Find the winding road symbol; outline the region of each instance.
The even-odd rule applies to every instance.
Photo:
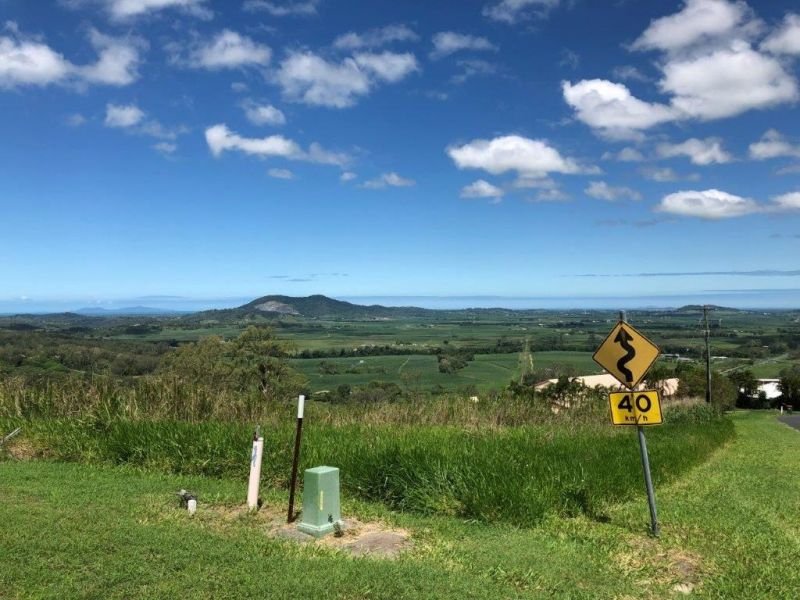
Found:
[[[620,321],[615,326],[594,354],[593,359],[624,386],[632,390],[640,384],[648,371],[660,354],[658,347],[628,323]]]
[[[627,363],[634,359],[636,355],[636,350],[630,343],[634,338],[624,329],[620,329],[614,340],[614,342],[619,344],[626,352],[625,356],[624,356],[617,361],[617,368],[624,376],[627,384],[632,384],[634,380],[634,376],[632,371],[626,367]]]

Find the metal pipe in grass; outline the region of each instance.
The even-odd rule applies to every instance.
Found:
[[[301,443],[305,395],[300,395],[298,401],[298,408],[295,440],[293,460],[290,485],[289,501],[287,515],[287,523],[292,523],[294,519],[294,509],[295,493]]]

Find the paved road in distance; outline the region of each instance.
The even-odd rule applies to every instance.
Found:
[[[794,414],[792,415],[787,415],[779,416],[778,420],[796,429],[800,430],[800,414]]]

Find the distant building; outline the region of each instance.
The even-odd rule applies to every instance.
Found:
[[[768,400],[776,399],[782,396],[779,386],[779,379],[758,379],[758,393],[764,392],[765,395]]]
[[[586,387],[591,388],[603,387],[607,389],[623,391],[627,388],[621,384],[611,375],[606,373],[601,375],[594,375],[571,377],[570,380],[580,383]],[[659,390],[663,397],[673,396],[678,392],[679,378],[669,378],[660,382]],[[542,390],[557,383],[559,379],[551,379],[538,383],[535,387],[536,390]],[[641,384],[637,389],[645,389],[645,385]]]

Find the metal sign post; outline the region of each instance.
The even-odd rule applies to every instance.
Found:
[[[625,311],[620,311],[619,315],[620,321],[597,350],[593,358],[627,388],[628,392],[610,394],[612,422],[617,425],[636,425],[651,520],[651,532],[656,538],[659,534],[659,528],[654,489],[651,476],[649,458],[643,424],[656,425],[662,422],[660,399],[657,391],[634,391],[660,353],[659,348],[627,323]]]
[[[293,460],[290,484],[289,504],[287,514],[287,523],[292,523],[294,519],[294,507],[295,493],[301,445],[305,395],[300,395],[298,401],[298,407],[295,442]]]

